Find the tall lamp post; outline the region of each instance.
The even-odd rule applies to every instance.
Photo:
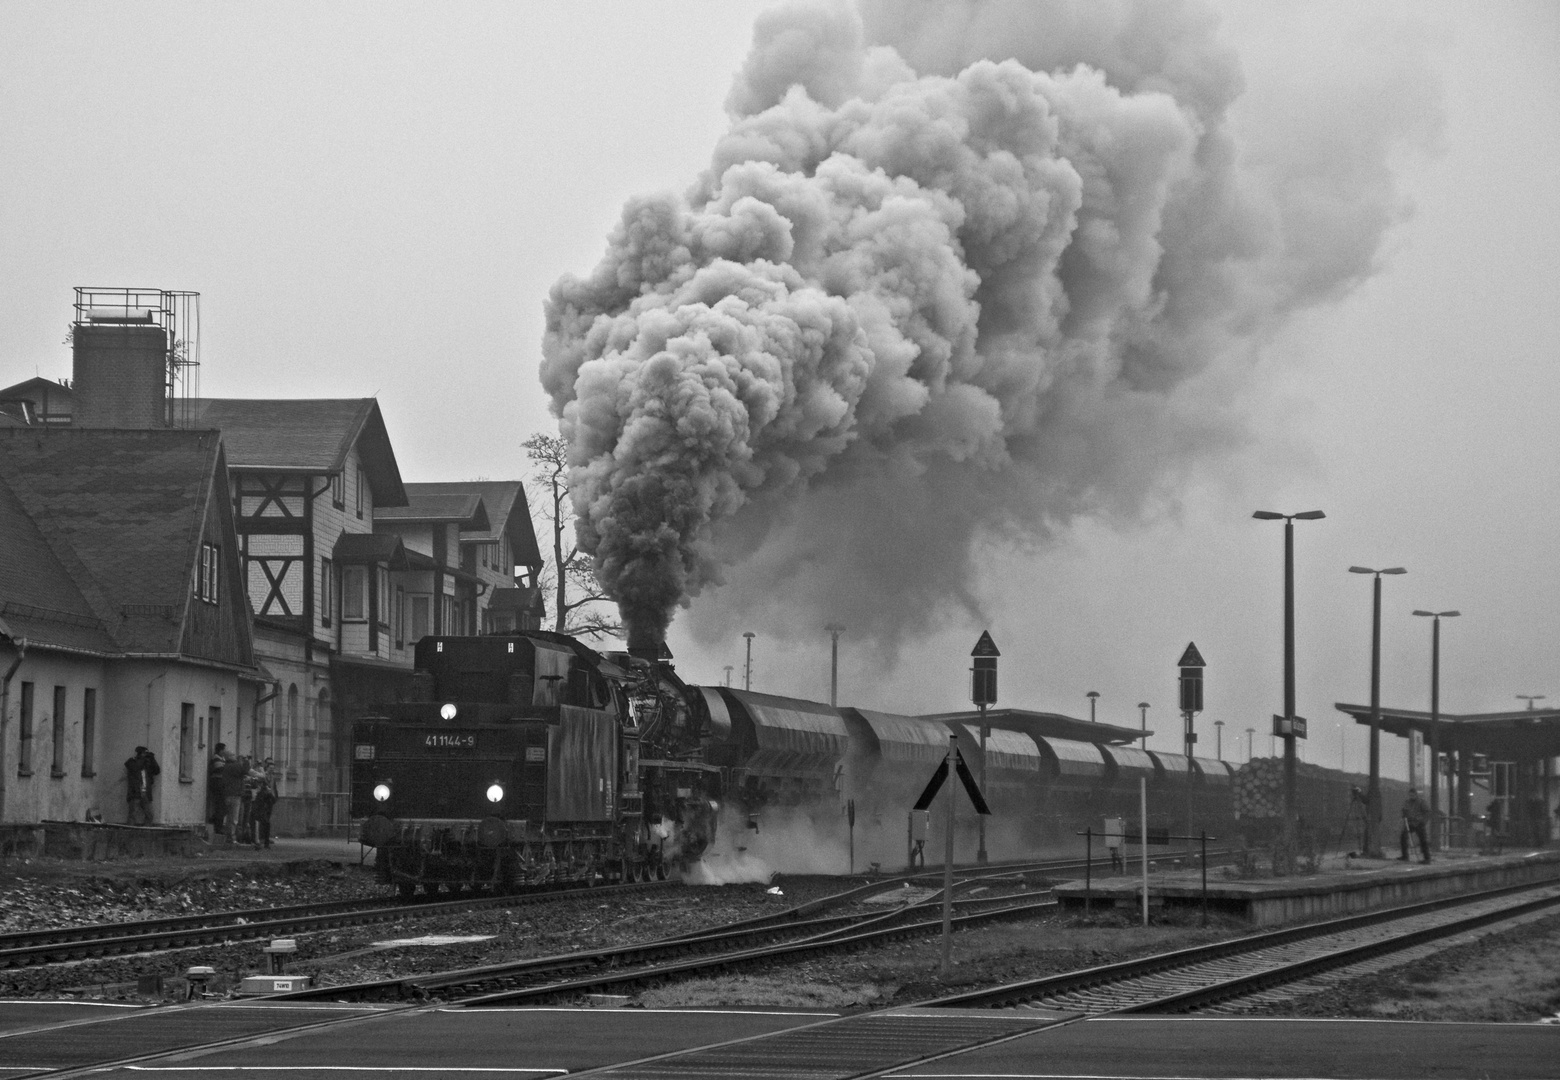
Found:
[[[1283,520],[1285,524],[1284,617],[1284,716],[1285,720],[1284,751],[1284,838],[1292,842],[1295,816],[1296,766],[1294,724],[1296,712],[1294,623],[1294,557],[1293,524],[1294,520],[1317,520],[1326,517],[1321,509],[1293,514],[1265,511],[1254,511],[1253,518],[1261,520]]]
[[[831,636],[830,702],[830,706],[835,706],[837,702],[838,645],[840,634],[845,630],[845,626],[835,623],[826,624],[825,629]]]
[[[1095,708],[1097,700],[1100,696],[1099,692],[1090,690],[1085,696],[1089,699],[1090,717],[1091,723],[1096,722],[1096,715]]]
[[[1137,707],[1140,709],[1140,729],[1142,732],[1140,739],[1140,747],[1146,750],[1146,712],[1150,708],[1150,704],[1146,702],[1140,702]]]
[[[1460,616],[1460,611],[1452,610],[1437,612],[1415,610],[1412,615],[1432,618],[1431,712],[1430,731],[1430,814],[1434,838],[1433,843],[1438,851],[1441,847],[1441,833],[1438,825],[1439,799],[1441,780],[1439,745],[1439,661],[1440,619]]]
[[[1371,665],[1371,715],[1369,741],[1369,766],[1364,843],[1365,855],[1372,858],[1383,858],[1380,840],[1381,804],[1380,773],[1380,662],[1381,614],[1381,574],[1400,575],[1407,572],[1403,567],[1392,567],[1378,570],[1352,565],[1348,572],[1374,575],[1373,588],[1372,654]]]
[[[1216,729],[1216,758],[1222,762],[1222,728],[1225,722],[1221,720],[1217,720],[1213,722]]]
[[[743,636],[746,640],[746,657],[744,669],[744,690],[748,692],[751,688],[752,660],[752,642],[755,636],[754,632],[743,632]]]

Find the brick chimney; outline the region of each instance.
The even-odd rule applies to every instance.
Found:
[[[121,313],[101,317],[87,311],[73,327],[73,358],[74,424],[79,427],[144,429],[169,427],[169,343],[167,330],[153,321],[151,314]]]

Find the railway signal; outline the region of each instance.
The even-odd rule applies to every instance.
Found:
[[[1192,782],[1195,766],[1193,760],[1197,738],[1194,728],[1194,716],[1203,709],[1203,670],[1206,664],[1194,642],[1189,642],[1177,663],[1179,670],[1180,706],[1184,720],[1184,747],[1186,759],[1187,823],[1187,837],[1193,836],[1193,805]]]
[[[1000,653],[988,630],[983,632],[971,653],[973,660],[971,671],[972,676],[971,691],[972,701],[980,711],[980,779],[982,786],[985,781],[985,758],[989,729],[986,718],[986,708],[997,703],[997,659]],[[978,839],[977,862],[984,865],[988,860],[984,817],[978,820]]]
[[[926,811],[947,779],[951,768],[956,772],[982,822],[990,810],[980,789],[958,749],[958,736],[950,735],[949,750],[914,805],[916,811]],[[943,978],[947,977],[951,968],[951,919],[952,873],[954,853],[954,794],[951,789],[946,800],[942,944],[941,966]]]

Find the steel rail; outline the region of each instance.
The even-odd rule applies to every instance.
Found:
[[[351,1000],[396,998],[485,981],[504,983],[523,977],[576,969],[644,962],[656,956],[675,956],[698,950],[766,940],[779,934],[804,935],[840,931],[877,921],[901,918],[904,912],[940,900],[941,890],[923,895],[888,912],[868,912],[808,919],[810,914],[909,884],[907,879],[898,878],[875,882],[793,906],[783,911],[644,942],[419,975],[287,992],[267,999],[304,1000]],[[1012,898],[999,895],[955,899],[955,904],[964,910],[1006,905]],[[979,885],[1001,874],[977,873],[955,884],[956,890]]]
[[[14,968],[196,946],[214,943],[438,915],[497,907],[508,907],[609,894],[613,892],[659,890],[670,883],[653,882],[606,885],[569,890],[475,896],[449,901],[407,903],[383,898],[219,912],[122,923],[110,923],[32,931],[0,936],[0,968]]]
[[[578,979],[463,998],[447,1003],[463,1007],[486,1007],[570,996],[639,983],[792,958],[824,951],[841,950],[939,931],[943,922],[938,918],[862,931],[859,926],[824,932],[805,939],[776,946],[721,953],[627,971],[615,971]],[[962,927],[1003,919],[1027,916],[1055,907],[1053,899],[1020,903],[955,917],[953,924]],[[903,910],[881,918],[903,916]]]
[[[919,1004],[929,1007],[1012,1007],[1073,994],[1100,994],[1125,983],[1191,968],[1196,965],[1245,956],[1275,947],[1386,924],[1555,885],[1555,880],[1514,885],[1395,907],[1158,954],[1152,956],[937,998]],[[1110,1002],[1095,1012],[1117,1012],[1127,1006]],[[1145,1000],[1155,1001],[1174,995],[1159,994]]]
[[[1560,907],[1560,895],[1550,895],[1434,926],[1425,927],[1358,945],[1350,946],[1281,966],[1236,977],[1206,986],[1116,1010],[1124,1014],[1170,1014],[1190,1012],[1252,995],[1272,988],[1297,982],[1323,972],[1353,965],[1368,960],[1546,909]]]

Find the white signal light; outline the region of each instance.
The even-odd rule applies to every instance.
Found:
[[[499,783],[494,783],[487,789],[486,794],[488,801],[495,804],[502,801],[505,793],[503,788]]]
[[[373,797],[376,801],[381,802],[388,801],[391,793],[390,786],[386,783],[378,783],[373,789]]]
[[[445,703],[440,710],[440,715],[444,720],[449,721],[455,719],[457,715],[457,706],[453,703]]]

